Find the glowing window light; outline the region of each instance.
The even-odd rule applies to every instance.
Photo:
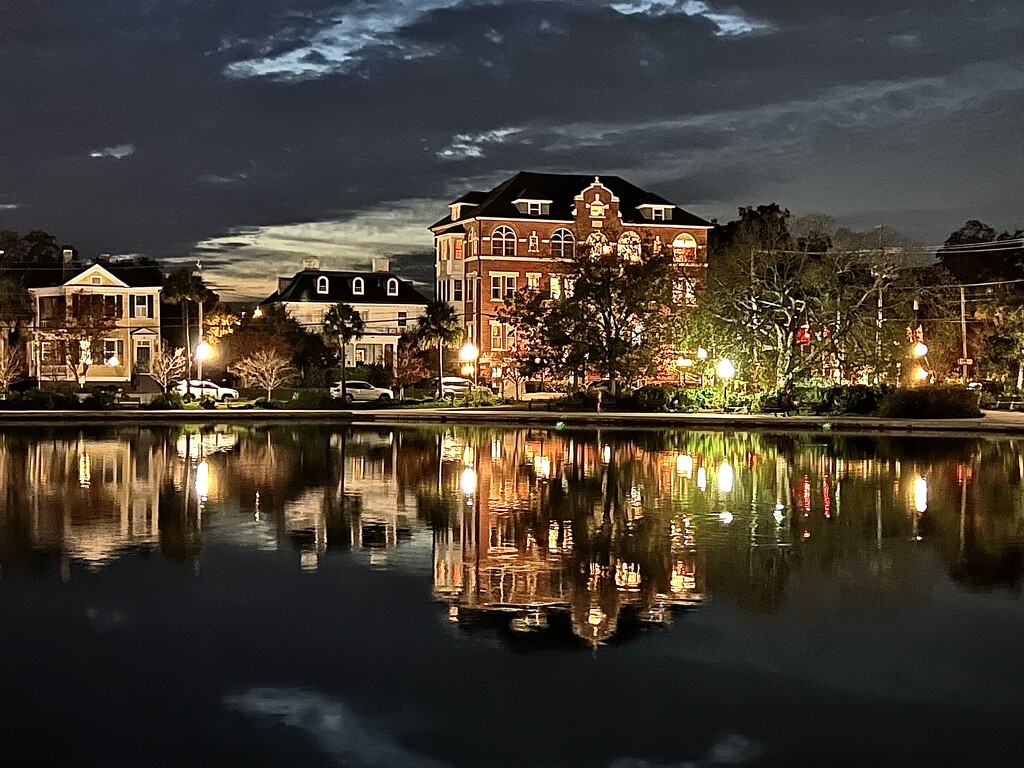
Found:
[[[611,445],[605,445],[602,450],[602,461],[606,464],[610,463],[612,455]]]
[[[706,490],[707,482],[707,478],[706,469],[702,466],[698,467],[696,480],[698,489],[702,492]]]

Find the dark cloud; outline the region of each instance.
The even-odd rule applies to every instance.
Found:
[[[822,209],[853,222],[872,216],[935,240],[970,216],[1004,227],[1020,225],[1021,103],[1024,98],[1024,7],[1016,0],[818,0],[747,0],[586,2],[411,0],[251,0],[239,3],[186,0],[0,1],[0,91],[5,97],[0,132],[0,227],[46,228],[85,251],[185,256],[200,248],[253,291],[271,259],[281,271],[298,260],[294,248],[308,247],[353,263],[352,237],[370,255],[403,253],[398,263],[421,279],[430,261],[426,227],[465,186],[485,186],[520,168],[622,173],[707,216],[730,217],[739,204],[775,199],[794,209]],[[272,244],[286,230],[289,248]]]

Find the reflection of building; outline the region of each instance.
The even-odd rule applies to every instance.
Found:
[[[81,438],[68,442],[34,442],[29,449],[26,468],[27,503],[29,507],[33,545],[42,549],[57,550],[95,565],[101,565],[124,549],[156,546],[159,541],[159,493],[165,474],[168,458],[161,442],[146,440],[144,436],[137,441]]]
[[[671,619],[670,607],[696,605],[704,599],[696,578],[696,562],[685,535],[673,519],[664,516],[656,526],[634,524],[643,517],[627,493],[612,520],[606,520],[600,492],[616,482],[602,467],[601,453],[595,445],[548,437],[545,431],[509,432],[473,446],[446,452],[453,469],[468,465],[458,473],[461,498],[457,524],[434,530],[434,597],[449,604],[452,620],[483,613],[508,613],[510,629],[524,631],[549,627],[552,614],[567,614],[574,634],[595,645],[610,638],[624,609],[640,622],[665,623]],[[565,519],[552,518],[544,506],[554,494],[586,495],[596,490],[591,506],[577,508]],[[662,549],[652,556],[651,547]]]

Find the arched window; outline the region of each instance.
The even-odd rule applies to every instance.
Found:
[[[516,252],[516,234],[509,226],[502,226],[493,231],[491,238],[491,255],[504,256],[514,256]]]
[[[682,233],[676,237],[672,243],[673,260],[678,263],[695,263],[697,260],[697,242],[690,234]]]
[[[603,254],[608,245],[608,239],[602,232],[594,232],[587,237],[586,244],[591,256],[599,256]]]
[[[397,296],[399,291],[399,287],[398,280],[394,278],[390,278],[387,282],[386,292],[388,296]]]
[[[570,230],[562,228],[555,231],[550,238],[551,255],[558,257],[568,257],[572,256],[574,245],[574,237]]]
[[[319,276],[316,282],[316,290],[318,294],[327,294],[329,291],[329,283],[328,278],[324,276]]]
[[[352,289],[353,295],[357,295],[359,296],[364,295],[364,281],[362,277],[357,277],[353,279],[352,285]]]
[[[620,258],[634,262],[640,261],[641,257],[641,240],[638,234],[634,232],[625,232],[620,238],[618,242],[618,251]]]

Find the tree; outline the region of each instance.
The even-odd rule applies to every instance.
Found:
[[[272,350],[259,350],[240,360],[232,367],[231,372],[239,376],[242,380],[245,386],[259,386],[267,391],[267,401],[271,399],[273,390],[291,381],[295,375],[295,371],[289,364],[288,358]]]
[[[10,387],[14,383],[25,378],[26,366],[25,358],[20,349],[14,348],[7,348],[0,351],[0,397],[6,398]]]
[[[169,273],[164,281],[163,290],[164,300],[173,305],[177,305],[181,307],[185,346],[189,360],[192,356],[192,347],[191,343],[188,305],[192,303],[199,304],[213,300],[216,296],[206,285],[201,275],[197,273],[190,267],[182,267]]]
[[[70,301],[66,308],[64,325],[43,333],[42,338],[55,344],[58,356],[63,365],[79,387],[84,387],[89,369],[97,357],[103,354],[104,341],[116,328],[115,310],[103,296],[83,293],[73,293],[68,297]]]
[[[395,360],[394,381],[399,388],[399,396],[400,400],[405,400],[405,388],[420,381],[429,375],[429,370],[425,361],[423,352],[419,346],[419,341],[414,333],[406,332],[401,335],[398,340]]]
[[[325,314],[323,321],[323,333],[326,339],[338,346],[340,353],[342,391],[344,392],[346,377],[346,347],[349,343],[362,337],[365,325],[359,313],[346,303],[338,303],[329,308]]]
[[[0,352],[4,349],[9,340],[11,329],[16,328],[19,323],[31,320],[34,316],[34,304],[31,296],[22,283],[6,275],[0,274]]]
[[[707,283],[698,294],[698,310],[722,325],[721,332],[746,359],[748,378],[781,387],[796,376],[843,369],[867,363],[863,358],[850,358],[856,336],[872,338],[875,358],[882,347],[876,313],[878,297],[887,291],[900,268],[900,255],[887,248],[872,252],[832,250],[832,235],[813,229],[797,240],[789,231],[790,212],[774,204],[739,209],[739,218],[716,230]]]
[[[437,396],[441,397],[444,357],[444,347],[454,343],[462,337],[463,331],[461,322],[453,307],[445,301],[433,300],[426,305],[424,315],[419,319],[417,335],[421,342],[428,345],[438,344],[438,373]]]
[[[951,273],[958,282],[967,284],[1016,280],[1024,278],[1024,231],[998,233],[994,228],[977,220],[970,220],[958,229],[952,232],[936,255],[940,264]],[[999,286],[998,293],[1009,292],[1015,302],[1020,303],[1021,293],[1019,286]]]
[[[173,348],[165,341],[160,347],[152,351],[150,359],[149,371],[151,378],[159,384],[164,392],[167,392],[171,383],[184,376],[188,367],[188,360],[185,348]]]
[[[613,393],[621,380],[630,381],[654,373],[664,359],[675,306],[674,292],[682,293],[684,276],[674,265],[671,250],[637,241],[625,246],[615,245],[604,233],[595,233],[577,247],[557,276],[562,287],[561,295],[549,298],[536,289],[516,293],[501,316],[513,325],[523,347],[533,353],[533,367],[567,375],[591,369],[610,380]]]

